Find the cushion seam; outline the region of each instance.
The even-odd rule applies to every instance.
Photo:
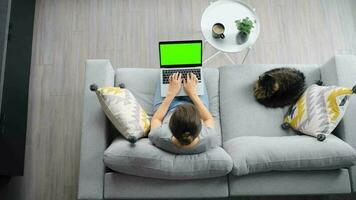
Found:
[[[132,156],[125,156],[110,154],[116,157],[114,158],[122,157],[129,158],[133,158],[145,160],[149,160],[164,161],[170,161],[172,160],[167,160],[159,159],[151,158],[153,159],[149,158],[138,157]],[[207,159],[196,159],[193,161],[203,161],[207,160],[212,161],[217,161],[219,162],[224,161],[228,161],[226,160],[222,160],[224,159],[219,160]],[[104,160],[106,156],[107,157],[106,155],[104,158]],[[187,156],[189,156],[188,154]],[[110,160],[112,160],[111,158]]]
[[[115,165],[118,166],[122,166],[126,167],[128,166],[132,167],[136,169],[146,169],[153,170],[161,172],[163,172],[171,174],[181,174],[188,173],[193,174],[197,172],[225,172],[229,173],[230,171],[231,170],[226,170],[222,169],[222,170],[217,169],[217,170],[212,169],[202,170],[186,171],[177,171],[161,170],[156,168],[140,167],[142,166],[138,167],[137,167],[134,165]],[[124,171],[128,171],[126,170],[121,170]],[[119,171],[120,173],[120,170],[116,170]]]
[[[254,164],[248,166],[252,166],[261,165],[267,163],[280,163],[287,162],[300,161],[304,162],[302,161],[312,161],[317,160],[332,159],[338,159],[340,160],[346,158],[354,158],[355,162],[356,161],[355,156],[340,156],[336,157],[328,157],[313,159],[305,159],[293,160],[279,161],[265,162],[261,162]]]

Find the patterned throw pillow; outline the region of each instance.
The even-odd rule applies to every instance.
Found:
[[[315,137],[320,141],[323,141],[336,127],[343,117],[349,102],[350,95],[356,92],[356,85],[353,89],[349,88],[332,86],[319,86],[314,84],[308,88],[294,105],[289,110],[284,119],[284,123],[282,124],[282,128],[286,129],[290,127],[298,132]]]
[[[140,138],[146,136],[149,131],[150,127],[150,121],[146,113],[129,90],[123,88],[117,87],[104,87],[98,88],[94,85],[92,87],[95,91],[104,112],[109,119],[112,123],[122,135],[132,143],[134,143]]]

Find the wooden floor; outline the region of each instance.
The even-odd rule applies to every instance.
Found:
[[[71,200],[76,198],[77,190],[83,93],[85,60],[91,58],[109,58],[115,67],[143,67],[158,68],[158,41],[165,40],[202,39],[200,28],[200,20],[202,12],[209,4],[208,0],[37,0],[33,41],[33,50],[30,88],[25,173],[24,177],[13,178],[7,187],[0,189],[0,200]],[[266,64],[277,63],[311,63],[322,64],[336,54],[356,54],[356,0],[249,0],[250,5],[256,8],[261,22],[261,30],[259,38],[245,63],[262,63]],[[240,198],[245,199],[352,199],[351,195],[335,195],[337,196],[290,197]],[[219,55],[203,67],[217,67],[230,63],[223,55]],[[215,50],[207,45],[204,49],[204,57],[212,55]],[[242,54],[230,54],[236,62],[241,62]],[[324,183],[326,187],[333,183]]]

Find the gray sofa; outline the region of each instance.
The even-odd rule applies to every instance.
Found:
[[[252,138],[258,138],[259,143],[254,143],[256,149],[270,148],[274,143],[273,139],[296,137],[292,131],[287,132],[281,129],[280,125],[287,108],[281,109],[268,109],[256,103],[253,99],[251,85],[258,75],[272,68],[286,65],[247,65],[225,66],[217,69],[213,68],[204,69],[204,75],[207,82],[211,111],[216,121],[221,134],[222,146],[231,156],[234,166],[231,173],[223,176],[191,180],[187,179],[181,180],[164,179],[140,176],[139,172],[135,174],[115,172],[106,167],[103,161],[103,153],[113,140],[113,135],[118,135],[107,120],[94,93],[88,89],[93,82],[101,86],[110,86],[124,83],[130,90],[148,113],[152,114],[152,102],[156,83],[159,79],[159,69],[135,68],[119,68],[115,71],[108,60],[88,60],[86,64],[86,74],[82,133],[78,199],[99,199],[184,198],[214,198],[234,196],[283,195],[350,193],[356,191],[356,165],[348,168],[317,170],[308,170],[297,162],[298,166],[288,166],[283,170],[274,170],[274,165],[264,166],[270,169],[264,172],[239,175],[240,171],[236,166],[239,162],[240,151],[239,144],[245,144]],[[334,57],[324,65],[287,65],[302,70],[307,77],[306,81],[308,85],[320,79],[327,85],[352,86],[356,84],[356,56],[343,55]],[[356,99],[352,99],[345,116],[334,133],[337,137],[331,136],[330,141],[341,139],[356,149]],[[297,145],[291,138],[287,143],[282,143],[303,150],[304,139],[317,144],[321,143],[307,136],[297,137],[303,142]],[[251,167],[246,170],[257,170]],[[257,141],[252,139],[250,144]],[[241,142],[243,137],[245,142]]]

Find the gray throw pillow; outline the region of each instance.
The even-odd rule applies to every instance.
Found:
[[[232,157],[234,164],[232,174],[237,175],[244,175],[252,173],[272,171],[312,170],[324,170],[344,168],[354,165],[356,161],[356,152],[352,147],[334,135],[330,135],[328,139],[323,142],[320,142],[311,137],[304,135],[298,136],[267,137],[253,136],[245,136],[232,139],[224,143],[224,148]]]
[[[226,175],[231,171],[233,163],[230,156],[220,147],[213,148],[203,153],[191,155],[177,155],[166,152],[157,148],[146,138],[138,140],[135,144],[131,144],[126,140],[122,138],[117,138],[112,143],[104,152],[104,162],[106,166],[115,171],[133,175],[146,177],[166,179],[196,179],[217,177]]]

